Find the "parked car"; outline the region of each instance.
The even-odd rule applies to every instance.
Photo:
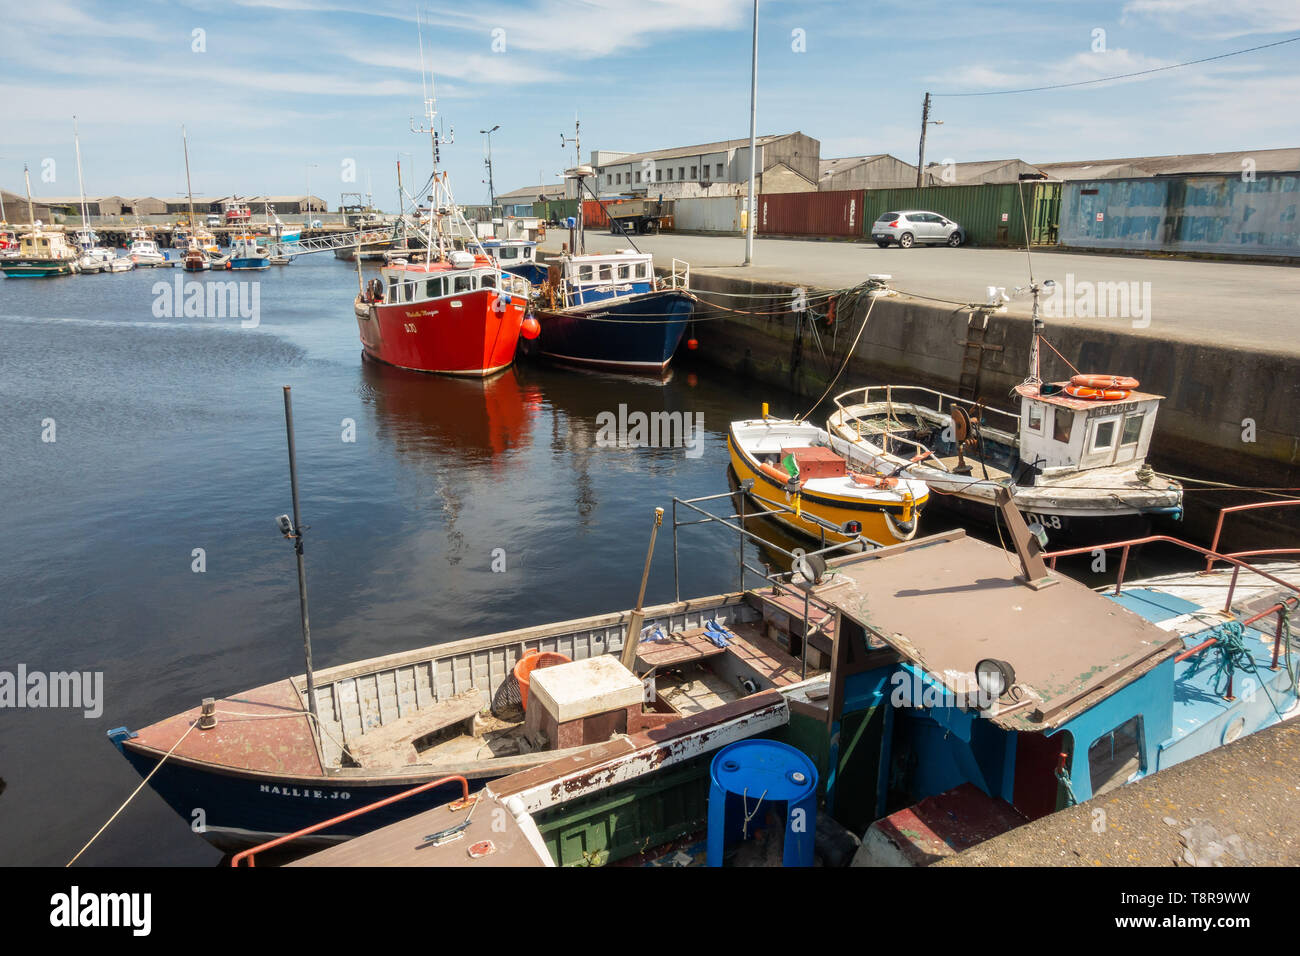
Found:
[[[936,213],[925,211],[884,212],[872,225],[871,237],[882,249],[895,242],[900,248],[909,248],[918,243],[945,244],[952,247],[959,247],[965,240],[965,232],[959,224]]]

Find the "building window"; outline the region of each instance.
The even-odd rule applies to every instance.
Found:
[[[635,174],[635,181],[638,185],[642,180],[642,174],[639,170]]]
[[[662,169],[655,169],[655,181],[662,181]]]
[[[1042,407],[1036,404],[1031,404],[1029,408],[1027,426],[1030,431],[1041,433],[1043,424],[1043,411]]]
[[[671,181],[673,177],[673,171],[670,167],[667,171],[667,177],[668,181]]]
[[[719,163],[716,166],[716,177],[720,179],[723,177],[723,164]]]
[[[685,180],[685,167],[678,167],[678,176],[679,180]]]
[[[1058,442],[1065,444],[1069,443],[1072,429],[1073,413],[1065,409],[1057,408],[1054,411],[1054,425],[1053,438]]]
[[[607,185],[612,185],[612,174],[607,174]]]
[[[710,177],[710,168],[708,164],[704,164],[702,172],[703,172],[703,180],[707,181]]]
[[[698,178],[697,175],[697,166],[692,165],[691,170],[691,178],[694,179]]]

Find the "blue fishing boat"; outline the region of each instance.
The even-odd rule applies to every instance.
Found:
[[[671,275],[661,280],[655,277],[652,255],[627,249],[612,254],[566,255],[550,261],[548,275],[534,303],[534,314],[540,326],[536,349],[553,361],[637,373],[661,373],[668,367],[694,311],[696,299],[689,291],[689,265],[674,258]]]
[[[253,237],[245,235],[234,237],[231,242],[231,250],[226,261],[226,268],[233,270],[261,270],[270,268],[270,254],[267,248],[258,244]]]
[[[537,243],[533,240],[488,238],[482,241],[482,245],[488,254],[497,260],[503,270],[521,276],[534,285],[539,285],[547,279],[548,269],[536,260]]]

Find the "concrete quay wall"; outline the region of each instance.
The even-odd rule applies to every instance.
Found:
[[[1138,377],[1144,390],[1165,396],[1148,460],[1163,473],[1256,487],[1300,488],[1300,357],[1231,345],[1231,316],[1224,316],[1224,343],[1212,345],[1170,340],[1129,330],[1050,324],[1045,337],[1082,372],[1107,372]],[[786,283],[755,282],[696,269],[690,281],[708,305],[720,304],[737,312],[714,311],[702,305],[696,332],[699,360],[727,368],[744,377],[814,399],[821,394],[840,365],[870,300],[842,298],[832,326],[825,321],[826,302],[811,288],[807,292],[812,318],[791,312],[794,287]],[[1029,365],[1032,320],[1022,315],[980,312],[930,300],[893,295],[876,297],[870,321],[832,394],[869,384],[921,385],[957,394],[970,323],[987,318],[976,396],[990,406],[1014,410],[1010,390],[1024,379]],[[1285,547],[1300,529],[1300,509],[1281,509],[1230,516],[1224,540],[1228,547]],[[1207,544],[1220,506],[1258,500],[1258,493],[1190,491],[1186,519],[1168,532]],[[1058,357],[1045,348],[1041,365],[1046,379],[1062,379],[1072,373]],[[829,398],[811,418],[822,423],[831,405]],[[810,328],[815,325],[827,358],[823,358]],[[1248,531],[1268,534],[1267,545]]]

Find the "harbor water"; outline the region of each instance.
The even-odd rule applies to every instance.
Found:
[[[74,855],[141,782],[105,736],[115,726],[139,727],[198,704],[303,671],[294,558],[274,519],[291,510],[281,386],[292,385],[315,665],[324,667],[428,644],[631,607],[635,601],[655,505],[728,490],[725,428],[769,400],[776,415],[803,411],[794,400],[710,368],[680,364],[667,383],[528,364],[484,382],[409,373],[362,359],[352,307],[355,268],[324,254],[262,273],[188,276],[171,269],[0,284],[0,483],[5,495],[0,571],[0,670],[102,674],[102,695],[93,709],[12,707],[0,712],[0,863],[61,865]],[[146,786],[80,861],[89,864],[214,864],[221,858]],[[732,590],[738,581],[734,539],[718,529],[682,530],[681,596]],[[619,418],[638,412],[675,412],[704,433],[675,447],[629,447],[601,439],[601,416]],[[177,283],[256,282],[256,317],[189,315],[173,299]],[[646,603],[672,599],[671,529],[666,521],[651,572]]]

